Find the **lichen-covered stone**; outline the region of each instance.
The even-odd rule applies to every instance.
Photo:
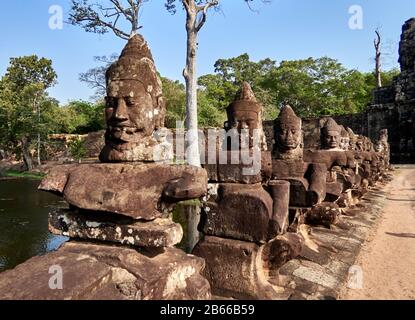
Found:
[[[71,205],[81,209],[111,213],[115,213],[137,219],[152,220],[163,216],[163,212],[171,211],[173,204],[182,200],[195,199],[204,195],[207,190],[207,175],[205,170],[197,167],[160,164],[121,164],[89,164],[79,165],[74,168],[56,167],[42,182],[39,188],[45,191],[49,191],[60,194]],[[56,189],[57,179],[60,187]],[[66,183],[62,182],[66,179]]]
[[[271,232],[273,213],[273,202],[271,196],[263,188],[261,184],[248,185],[238,184],[219,184],[214,195],[204,204],[201,228],[205,234],[248,241],[258,242],[264,242],[275,236]]]
[[[334,203],[324,202],[324,203],[317,205],[311,209],[306,213],[305,220],[307,224],[317,226],[321,225],[330,228],[331,225],[337,222],[339,217],[341,213],[338,205]]]
[[[104,219],[98,214],[83,215],[66,209],[59,209],[52,211],[49,215],[49,230],[54,234],[67,236],[73,238],[111,242],[140,247],[153,247],[158,248],[167,247],[171,247],[177,244],[182,240],[183,234],[182,227],[178,224],[173,222],[169,219],[158,219],[151,221],[138,222],[131,219],[127,219],[120,217],[104,217]]]
[[[106,73],[106,84],[107,90],[105,114],[107,129],[105,135],[105,145],[99,157],[102,162],[128,162],[139,161],[146,162],[170,160],[174,157],[172,149],[165,144],[160,145],[154,135],[154,131],[163,128],[166,111],[164,99],[162,95],[162,84],[157,72],[154,61],[147,43],[141,35],[135,35],[129,39],[118,60],[111,65]]]
[[[41,256],[33,258],[13,269],[0,274],[0,300],[101,300],[105,299],[118,300],[185,300],[210,299],[210,285],[200,274],[204,266],[204,260],[191,255],[187,255],[181,250],[169,248],[163,252],[141,251],[126,247],[70,242],[65,244],[57,251]],[[52,277],[57,274],[55,270],[62,270],[62,289],[53,289],[54,280]]]
[[[278,269],[288,261],[294,258],[300,253],[302,245],[300,238],[296,235],[292,236],[280,236],[265,245],[259,246],[250,242],[207,236],[195,247],[193,254],[204,258],[206,262],[206,267],[203,274],[209,281],[211,285],[213,294],[228,297],[240,299],[286,299],[285,293],[278,285]]]

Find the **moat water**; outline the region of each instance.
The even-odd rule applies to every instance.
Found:
[[[24,262],[34,256],[41,255],[59,248],[69,238],[53,235],[48,230],[48,215],[52,208],[59,206],[61,207],[67,205],[61,198],[49,193],[37,190],[40,181],[27,179],[0,179],[0,272],[13,268],[19,264]],[[182,225],[184,232],[184,236],[182,242],[176,246],[190,253],[200,236],[197,230],[197,224],[199,220],[197,206],[177,205],[174,215],[174,220]]]
[[[40,181],[27,179],[5,179],[0,181],[0,272],[12,268],[34,256],[41,255],[58,248],[68,238],[52,235],[48,230],[48,214],[52,207],[61,206],[63,205],[62,199],[49,193],[43,192],[37,190]]]

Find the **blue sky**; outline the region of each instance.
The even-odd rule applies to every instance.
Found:
[[[373,44],[374,30],[380,27],[390,55],[385,62],[386,68],[397,66],[397,52],[402,23],[415,15],[415,0],[274,0],[269,4],[263,4],[259,1],[253,4],[259,13],[250,11],[242,0],[222,0],[222,12],[212,12],[200,34],[199,45],[198,75],[212,73],[214,62],[220,58],[230,58],[246,52],[256,61],[268,57],[278,61],[314,57],[328,56],[337,59],[348,67],[368,71],[373,68],[372,58],[374,54]],[[100,35],[85,32],[80,28],[65,24],[62,30],[50,30],[48,24],[50,16],[49,11],[50,5],[61,5],[67,15],[70,0],[15,0],[3,1],[0,13],[0,25],[2,32],[0,51],[0,75],[5,73],[10,57],[34,54],[52,59],[54,67],[58,74],[58,83],[49,93],[63,103],[76,99],[88,99],[94,92],[78,80],[78,74],[96,65],[92,56],[121,52],[125,42],[112,34]],[[144,6],[141,16],[142,33],[149,43],[158,69],[163,76],[182,81],[181,73],[184,66],[186,36],[184,26],[184,14],[181,9],[173,16],[164,9],[164,0],[151,0]],[[363,30],[353,30],[349,29],[349,8],[353,5],[360,5],[363,10]]]

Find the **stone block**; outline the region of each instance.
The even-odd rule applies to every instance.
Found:
[[[173,222],[169,219],[157,219],[153,221],[144,221],[138,222],[131,219],[126,219],[121,216],[103,219],[99,214],[84,215],[70,210],[60,209],[52,211],[49,215],[49,229],[52,233],[80,239],[106,241],[140,247],[152,247],[156,248],[171,247],[179,243],[183,236],[183,232],[182,227],[178,224]]]
[[[204,204],[201,225],[201,230],[206,234],[221,237],[256,242],[264,242],[274,237],[270,233],[271,222],[273,214],[273,202],[271,196],[263,188],[261,184],[252,185],[236,184],[219,184],[216,195],[212,197]]]
[[[69,204],[77,208],[105,213],[115,213],[136,219],[151,220],[162,217],[164,212],[171,212],[174,203],[184,200],[199,198],[207,192],[207,174],[205,170],[199,167],[162,164],[123,164],[90,164],[78,165],[74,168],[56,167],[41,183],[39,189],[56,193],[64,197]]]
[[[146,300],[185,300],[210,299],[210,284],[199,274],[204,267],[203,259],[188,255],[178,249],[168,248],[164,252],[138,251],[128,247],[100,245],[75,242],[70,242],[63,245],[58,251],[33,258],[13,269],[0,274],[0,300],[101,300],[105,299]],[[54,290],[49,287],[53,274],[48,272],[52,266],[59,266],[62,273],[62,290]]]

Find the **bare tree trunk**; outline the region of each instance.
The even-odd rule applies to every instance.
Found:
[[[33,169],[33,164],[32,159],[30,155],[29,148],[29,142],[26,136],[21,139],[21,144],[23,159],[27,170],[30,171]]]
[[[34,108],[37,112],[38,116],[38,126],[39,126],[38,130],[40,130],[41,114],[40,105],[38,102],[39,95],[37,94],[36,94],[33,102],[34,106]],[[41,166],[41,159],[40,155],[41,143],[41,137],[40,132],[38,132],[37,139],[37,160],[38,166]]]
[[[41,155],[40,157],[41,142],[40,133],[38,133],[37,142],[37,160],[38,166],[41,166]]]
[[[186,218],[187,223],[186,248],[186,253],[191,253],[196,245],[200,239],[200,234],[198,230],[198,226],[200,222],[200,213],[201,209],[200,209],[199,205],[191,204],[184,204],[183,208]]]
[[[378,30],[375,31],[377,37],[374,41],[374,45],[376,52],[375,62],[376,64],[375,69],[375,73],[377,82],[377,86],[378,88],[382,87],[381,68],[381,38],[380,34]]]
[[[186,121],[187,137],[186,142],[187,162],[191,165],[201,167],[200,158],[198,134],[197,87],[196,59],[197,51],[197,31],[196,26],[197,10],[193,1],[189,1],[189,5],[186,9],[187,15],[186,21],[187,41],[187,48],[186,67],[183,74],[186,82]]]

